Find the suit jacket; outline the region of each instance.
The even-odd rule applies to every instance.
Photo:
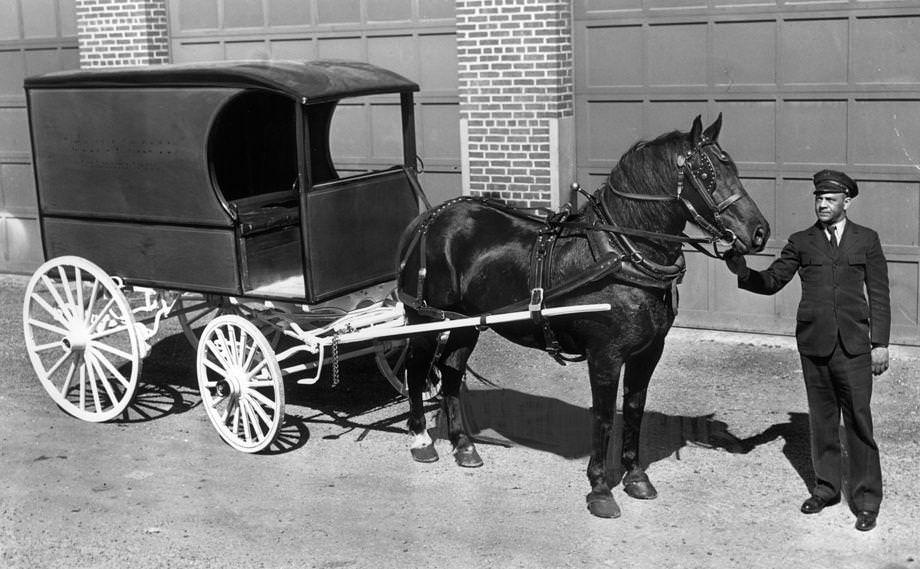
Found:
[[[887,266],[878,235],[875,231],[848,220],[836,251],[831,247],[822,227],[817,223],[811,227],[793,234],[777,259],[764,271],[752,271],[737,280],[740,288],[760,294],[774,294],[785,286],[798,271],[802,286],[802,295],[797,314],[796,335],[799,353],[809,356],[825,356],[832,353],[838,334],[845,350],[852,355],[866,353],[875,345],[888,345],[890,329],[890,305]]]

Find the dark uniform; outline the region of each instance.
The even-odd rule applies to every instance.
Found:
[[[803,504],[803,513],[813,513],[840,499],[842,473],[841,447],[838,430],[841,413],[844,420],[848,452],[849,504],[854,511],[877,514],[882,498],[882,482],[878,448],[874,439],[870,406],[873,378],[870,353],[872,348],[889,344],[890,308],[887,264],[876,231],[847,220],[836,248],[820,222],[791,236],[779,257],[766,270],[741,272],[738,279],[739,288],[761,294],[772,294],[782,289],[798,272],[802,286],[802,295],[796,318],[796,339],[801,358],[809,408],[812,457],[816,480],[811,506]],[[815,175],[816,194],[823,193],[833,183],[845,185],[847,197],[855,197],[858,191],[856,184],[841,172],[823,171]],[[857,529],[871,529],[875,524],[873,514],[869,528],[857,521]]]

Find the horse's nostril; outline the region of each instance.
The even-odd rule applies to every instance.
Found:
[[[761,226],[756,229],[753,236],[753,243],[756,247],[760,247],[764,245],[766,240],[766,233],[765,229]]]

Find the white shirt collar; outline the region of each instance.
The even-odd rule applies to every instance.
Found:
[[[835,231],[838,241],[840,240],[844,230],[847,219],[844,217],[833,225],[836,228]],[[824,232],[826,237],[830,240],[830,234],[828,230],[829,226],[824,228]]]

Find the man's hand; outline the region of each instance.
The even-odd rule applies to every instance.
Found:
[[[725,253],[724,258],[726,265],[731,272],[742,277],[746,276],[749,270],[747,267],[744,256],[732,250]]]
[[[880,375],[886,371],[889,367],[889,352],[887,347],[879,346],[871,348],[871,363],[873,375]]]

